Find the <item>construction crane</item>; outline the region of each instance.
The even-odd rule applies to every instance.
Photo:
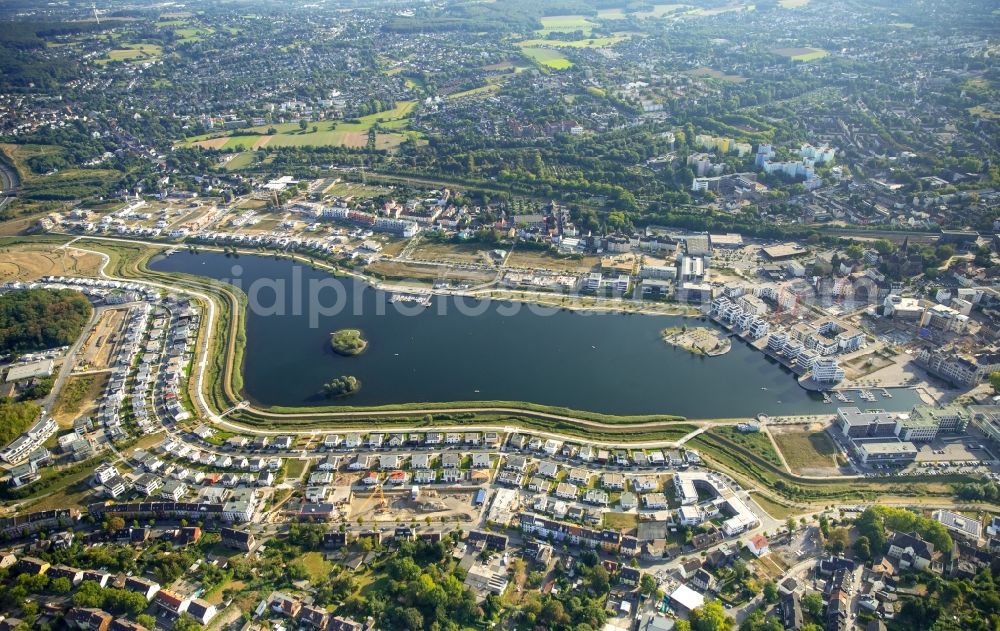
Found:
[[[376,514],[382,514],[389,510],[388,501],[385,496],[383,488],[383,484],[380,482],[373,487],[371,494],[367,499],[357,510],[357,514],[361,514],[367,510],[372,501],[378,500],[375,511]]]

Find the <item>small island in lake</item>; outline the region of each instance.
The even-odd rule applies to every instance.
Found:
[[[353,376],[340,376],[323,385],[323,392],[329,398],[340,398],[352,395],[358,392],[361,386],[360,380]]]
[[[668,344],[686,350],[694,355],[715,356],[723,355],[731,350],[731,340],[722,332],[713,328],[695,327],[690,328],[685,326],[665,329],[661,332],[663,340]]]
[[[333,350],[337,353],[343,356],[356,356],[362,353],[367,349],[368,341],[362,336],[362,332],[358,329],[341,329],[331,334],[331,345]]]

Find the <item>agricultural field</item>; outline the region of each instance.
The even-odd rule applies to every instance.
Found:
[[[773,53],[788,58],[794,61],[805,62],[813,61],[828,56],[829,52],[819,48],[803,47],[794,47],[790,48],[778,48],[770,50]]]
[[[119,47],[108,52],[107,57],[95,60],[99,64],[105,64],[118,61],[123,62],[135,62],[150,61],[158,59],[162,57],[162,47],[154,44],[136,43],[132,44],[122,44]]]
[[[523,47],[521,52],[538,65],[556,70],[568,69],[575,64],[558,51],[550,48],[528,47]]]
[[[559,16],[549,16],[540,18],[543,28],[535,32],[540,35],[544,36],[550,33],[559,32],[569,32],[582,31],[587,35],[597,25],[582,15],[563,15]]]

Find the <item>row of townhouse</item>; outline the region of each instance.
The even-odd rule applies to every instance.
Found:
[[[200,520],[212,519],[232,523],[249,523],[260,507],[260,497],[253,488],[241,486],[230,491],[225,501],[207,502],[155,501],[118,503],[93,503],[88,506],[88,513],[99,520],[109,516],[118,516],[130,519],[152,518],[157,519],[178,519],[182,518]]]
[[[397,448],[419,446],[434,447],[463,445],[473,447],[499,448],[502,443],[502,433],[494,431],[485,432],[443,432],[373,433],[365,434],[361,433],[331,434],[324,436],[323,447],[332,450],[352,450],[362,448],[374,449]]]
[[[236,470],[248,472],[275,471],[280,470],[283,460],[280,456],[248,456],[237,454],[232,455],[195,448],[174,438],[167,438],[158,445],[157,450],[166,456],[178,460],[185,460],[195,465],[223,470]],[[144,462],[143,466],[154,473],[161,467],[166,465],[165,461],[150,455],[149,462]]]
[[[621,532],[617,530],[605,529],[601,530],[545,518],[536,514],[528,512],[522,512],[519,516],[519,524],[521,532],[540,538],[558,542],[563,542],[583,547],[598,548],[611,552],[616,552],[620,549],[622,538]]]
[[[692,451],[649,449],[608,449],[552,439],[545,439],[522,434],[512,434],[508,442],[510,447],[524,452],[535,452],[551,457],[570,459],[589,464],[646,467],[682,467],[687,465],[700,463],[700,458],[696,452]],[[508,456],[507,462],[518,461],[519,456]]]
[[[126,385],[130,371],[136,357],[140,352],[152,311],[152,306],[146,302],[129,308],[126,316],[122,334],[115,352],[109,360],[109,366],[112,371],[96,416],[99,423],[106,428],[109,437],[113,440],[124,439],[127,435],[122,423],[121,413],[127,391]]]
[[[76,523],[80,518],[81,514],[79,510],[66,508],[42,511],[35,511],[0,519],[0,534],[6,537],[17,537],[41,531],[68,527]]]

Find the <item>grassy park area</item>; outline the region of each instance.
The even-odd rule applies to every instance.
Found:
[[[98,64],[107,64],[113,62],[134,62],[153,61],[162,57],[162,47],[156,44],[138,43],[131,43],[129,44],[121,44],[119,47],[108,52],[107,56],[96,60]]]
[[[558,51],[551,48],[531,47],[522,47],[523,54],[538,65],[556,70],[560,70],[567,69],[573,66],[573,62],[571,61]]]
[[[408,138],[419,139],[419,134],[407,130],[411,113],[416,105],[416,101],[400,101],[393,109],[350,120],[308,122],[304,130],[298,121],[251,127],[240,131],[234,135],[221,135],[213,133],[190,137],[181,142],[181,146],[196,146],[206,148],[228,150],[254,150],[266,147],[328,146],[365,147],[368,143],[370,130],[376,126],[375,149],[394,149]]]

